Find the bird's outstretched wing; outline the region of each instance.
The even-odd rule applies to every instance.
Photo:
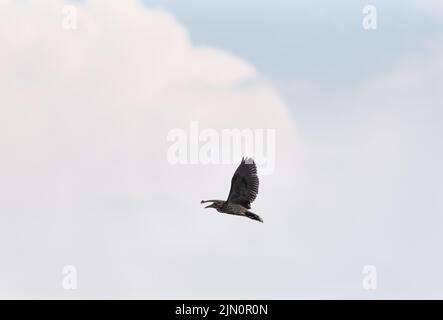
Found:
[[[248,209],[250,209],[250,204],[256,199],[258,192],[259,184],[259,180],[257,176],[257,169],[253,159],[249,158],[243,158],[241,163],[235,172],[232,178],[231,183],[231,187],[229,195],[227,201],[232,203],[239,204]]]

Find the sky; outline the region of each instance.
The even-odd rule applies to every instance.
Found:
[[[283,0],[273,1],[271,6],[268,1],[255,1],[251,0],[206,2],[195,0],[185,2],[176,0],[146,0],[147,6],[153,6],[167,9],[174,13],[179,20],[189,28],[193,42],[223,47],[253,63],[259,70],[274,80],[289,81],[307,81],[320,83],[325,86],[346,85],[360,83],[383,72],[392,71],[400,59],[406,59],[414,54],[427,54],[430,50],[426,45],[430,40],[441,36],[441,25],[429,7],[419,5],[418,1],[352,1],[339,1],[329,2],[321,0],[292,2]],[[361,27],[363,7],[368,4],[375,5],[379,11],[378,32],[367,32]]]
[[[282,1],[147,1],[53,0],[45,2],[0,0],[0,191],[3,196],[0,205],[0,298],[110,299],[251,299],[342,298],[365,299],[413,298],[442,298],[442,257],[439,251],[443,239],[442,160],[443,6],[436,1]],[[260,189],[252,210],[265,219],[263,224],[239,217],[225,216],[203,209],[199,200],[227,197],[230,179],[239,161],[228,164],[171,165],[167,157],[171,129],[187,131],[192,121],[217,132],[227,129],[271,129],[276,131],[275,170],[267,175],[259,165]],[[377,30],[363,30],[363,9],[368,3],[377,7]],[[66,5],[76,8],[76,29],[65,28]],[[376,288],[365,288],[365,265],[376,269]],[[73,266],[77,286],[66,289],[66,266]]]

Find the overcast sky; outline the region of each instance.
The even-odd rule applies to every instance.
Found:
[[[263,298],[443,298],[442,258],[440,247],[443,240],[442,168],[443,6],[436,1],[333,1],[172,1],[61,1],[0,1],[0,252],[0,298]],[[239,217],[221,215],[202,208],[200,200],[227,197],[231,176],[237,165],[172,165],[167,160],[168,132],[177,128],[187,130],[194,119],[201,127],[218,130],[234,128],[276,129],[275,172],[260,176],[260,191],[252,210],[264,218],[264,224]],[[363,7],[367,4],[376,5],[378,20],[376,31],[362,29]],[[74,290],[64,290],[62,269],[69,264],[77,269],[78,287]],[[377,267],[377,289],[364,290],[362,269],[368,265]],[[63,7],[67,4],[76,6],[77,29],[63,29]]]

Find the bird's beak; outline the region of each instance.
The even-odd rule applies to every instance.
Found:
[[[209,202],[211,202],[213,201],[207,200],[203,200],[202,199],[201,204]],[[211,208],[213,205],[213,203],[211,203],[211,204],[205,207],[206,208]]]

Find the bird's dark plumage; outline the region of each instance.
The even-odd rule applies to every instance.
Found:
[[[203,201],[200,203],[213,202],[213,203],[205,208],[214,208],[218,211],[224,213],[243,216],[262,222],[264,221],[257,215],[247,210],[251,208],[251,203],[256,199],[259,187],[259,180],[257,174],[257,168],[255,162],[250,158],[243,158],[239,166],[232,177],[231,184],[231,188],[228,197],[226,201],[220,200],[211,200]]]
[[[251,209],[251,203],[257,198],[258,190],[258,186],[257,167],[253,159],[243,158],[240,164],[234,174],[231,181],[231,190],[229,191],[228,202],[240,204],[247,209]]]

